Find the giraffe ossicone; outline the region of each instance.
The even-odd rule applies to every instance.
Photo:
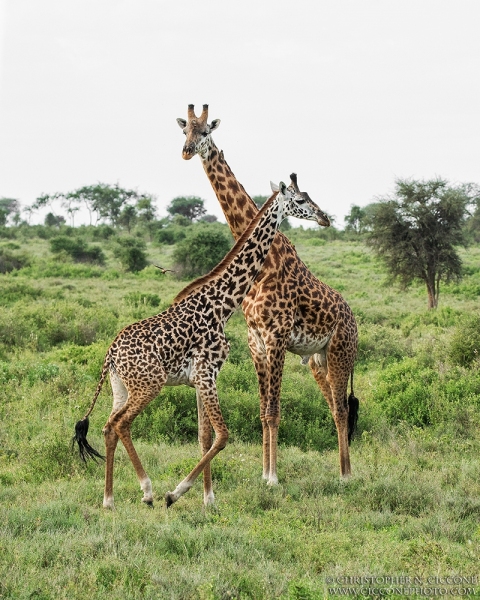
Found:
[[[358,342],[358,333],[355,318],[348,304],[339,293],[315,277],[298,256],[293,245],[282,233],[277,232],[261,271],[242,305],[248,328],[248,342],[258,379],[260,398],[260,413],[263,435],[263,478],[271,484],[277,483],[277,439],[280,420],[280,390],[286,350],[299,355],[303,364],[308,363],[333,416],[337,431],[339,450],[340,473],[343,478],[351,474],[349,444],[356,426],[359,404],[353,390],[353,374]],[[235,176],[210,135],[221,122],[217,119],[208,124],[208,105],[204,104],[200,118],[195,116],[194,105],[189,104],[187,119],[176,119],[186,137],[181,156],[188,161],[197,153],[235,239],[240,237],[258,212],[258,208]],[[295,176],[290,186],[298,188]],[[349,378],[351,390],[347,398]]]
[[[312,200],[296,186],[296,180],[294,176],[288,187],[282,182],[225,257],[211,272],[188,285],[178,294],[170,308],[160,314],[129,325],[118,334],[106,353],[101,376],[90,407],[85,416],[76,424],[74,440],[78,443],[81,459],[102,457],[87,441],[88,418],[94,407],[104,382],[109,373],[113,395],[113,408],[103,430],[106,450],[105,483],[103,507],[113,509],[113,474],[115,449],[120,438],[134,467],[143,493],[143,501],[149,506],[153,505],[152,485],[133,444],[130,431],[132,422],[159,393],[164,386],[186,384],[196,389],[200,447],[202,454],[200,461],[172,492],[167,492],[165,499],[167,508],[191,488],[199,474],[203,472],[204,488],[204,503],[208,505],[214,502],[210,464],[212,459],[225,447],[228,437],[228,430],[222,416],[216,385],[217,375],[228,355],[229,346],[224,333],[225,324],[246,296],[260,271],[281,221],[290,214],[326,225],[329,219]],[[216,438],[212,440],[212,427]]]

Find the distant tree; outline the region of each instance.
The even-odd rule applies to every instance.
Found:
[[[469,184],[468,189],[472,200],[468,208],[467,218],[465,224],[465,234],[468,240],[476,243],[480,242],[480,187],[476,184]]]
[[[362,233],[364,229],[365,225],[365,221],[366,213],[365,209],[360,207],[356,205],[351,205],[350,213],[345,216],[344,220],[346,224],[345,231],[352,231],[358,234]]]
[[[175,197],[167,207],[167,211],[171,216],[180,215],[192,222],[200,218],[207,213],[204,207],[204,200],[198,197],[192,196],[188,196],[186,197]]]
[[[18,200],[12,198],[2,197],[0,200],[0,225],[6,225],[9,218],[10,218],[14,221],[19,218],[20,212],[20,204]]]
[[[69,192],[58,192],[54,194],[44,194],[38,198],[32,206],[34,210],[51,205],[54,200],[58,200],[72,217],[82,204],[87,208],[90,216],[90,224],[92,224],[92,214],[97,213],[96,223],[102,219],[110,222],[113,226],[117,226],[119,218],[123,208],[130,203],[134,202],[145,196],[136,191],[120,187],[118,184],[112,185],[99,183],[89,186],[85,186]]]
[[[119,226],[126,228],[129,234],[131,233],[131,229],[135,224],[137,220],[137,210],[134,206],[130,205],[126,205],[121,212],[118,218],[117,222]]]
[[[461,278],[461,261],[455,248],[464,241],[462,226],[465,220],[466,206],[473,200],[464,186],[449,186],[447,181],[440,179],[422,181],[397,179],[395,183],[395,192],[393,196],[378,199],[371,222],[371,230],[368,234],[369,243],[384,262],[390,274],[391,280],[398,280],[405,288],[415,280],[422,280],[427,288],[429,309],[438,307],[440,282]]]
[[[152,240],[153,232],[156,230],[156,208],[154,204],[154,199],[152,196],[144,195],[137,200],[136,208],[138,212],[138,220],[143,229],[147,231],[151,242]]]
[[[27,217],[27,223],[30,224],[30,220],[32,216],[35,211],[35,209],[34,205],[30,206],[26,206],[23,208],[23,212],[26,213]]]
[[[230,240],[224,232],[212,226],[195,226],[192,232],[182,241],[178,243],[172,255],[175,266],[175,271],[181,276],[187,278],[197,277],[208,272],[219,263],[229,250],[231,246]]]
[[[60,227],[60,226],[65,224],[65,219],[64,217],[60,215],[56,215],[51,212],[49,212],[46,216],[44,220],[44,224],[47,226],[52,227]]]

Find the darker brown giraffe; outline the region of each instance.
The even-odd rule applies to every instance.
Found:
[[[351,309],[339,293],[316,278],[299,258],[292,244],[282,233],[278,231],[259,275],[243,303],[243,309],[248,327],[248,343],[258,377],[260,397],[260,415],[263,431],[263,477],[271,484],[277,483],[277,439],[280,420],[280,391],[286,350],[302,357],[302,364],[308,364],[329,406],[337,429],[341,476],[347,476],[351,473],[349,445],[356,423],[358,412],[358,401],[353,394],[353,372],[358,342],[357,325]],[[259,209],[236,178],[210,135],[220,125],[217,119],[208,124],[208,105],[203,105],[202,116],[196,117],[193,105],[188,105],[188,120],[176,119],[186,136],[182,157],[187,160],[198,154],[224,213],[225,217],[235,239],[239,238]],[[347,400],[348,378],[351,377],[351,392]]]
[[[244,299],[260,270],[281,222],[288,215],[316,221],[321,225],[329,225],[328,219],[307,194],[299,191],[296,182],[296,176],[292,174],[292,182],[288,188],[282,183],[245,230],[229,253],[210,273],[187,286],[175,299],[173,305],[163,313],[125,327],[117,336],[107,351],[100,380],[91,405],[84,418],[76,424],[74,440],[78,442],[81,458],[101,456],[87,442],[88,418],[94,407],[107,374],[109,374],[113,393],[113,407],[104,429],[106,456],[104,507],[113,509],[113,471],[115,451],[119,438],[123,443],[136,471],[143,494],[143,501],[152,506],[153,500],[151,481],[144,469],[132,442],[130,431],[133,420],[159,393],[164,386],[185,384],[196,388],[200,445],[203,456],[190,473],[179,483],[174,491],[166,494],[167,507],[177,501],[193,484],[198,475],[203,471],[204,481],[204,501],[206,505],[214,503],[211,478],[210,462],[227,443],[228,431],[221,413],[216,386],[216,377],[228,354],[229,347],[224,334],[225,324]],[[216,434],[212,444],[212,426]]]

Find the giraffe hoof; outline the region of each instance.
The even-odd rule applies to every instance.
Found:
[[[171,492],[167,492],[167,493],[165,496],[166,508],[168,508],[175,502],[175,498],[174,498],[172,493]]]
[[[154,508],[153,501],[154,500],[143,500],[143,501],[148,507],[152,509]]]

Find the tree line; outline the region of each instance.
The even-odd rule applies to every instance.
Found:
[[[415,281],[422,281],[426,286],[429,309],[438,306],[440,283],[461,279],[462,265],[457,249],[461,245],[480,242],[480,186],[473,184],[452,185],[445,179],[437,178],[430,180],[396,179],[393,194],[379,197],[364,207],[353,205],[345,219],[344,235],[356,237],[365,241],[385,264],[391,280],[406,288]],[[122,230],[130,236],[134,231],[137,235],[123,240],[114,247],[114,254],[128,270],[137,271],[146,267],[145,243],[140,237],[146,234],[149,240],[162,244],[177,245],[173,254],[178,277],[190,278],[203,274],[216,265],[231,247],[232,239],[225,226],[221,226],[214,215],[207,215],[203,200],[197,196],[175,197],[167,207],[168,217],[158,219],[154,196],[118,186],[98,183],[68,192],[41,195],[32,205],[22,210],[29,217],[38,210],[58,205],[67,212],[73,228],[75,215],[83,206],[87,210],[91,227],[101,225],[102,236],[105,240]],[[102,263],[104,256],[100,248],[88,247],[83,239],[58,236],[50,245],[53,253],[66,252],[75,260]],[[0,227],[29,225],[21,217],[21,208],[18,199],[0,198]],[[66,218],[51,211],[46,215],[44,223],[46,227],[63,231],[66,226]],[[256,196],[252,199],[261,208],[267,196]],[[288,232],[290,225],[286,220],[281,230]]]

